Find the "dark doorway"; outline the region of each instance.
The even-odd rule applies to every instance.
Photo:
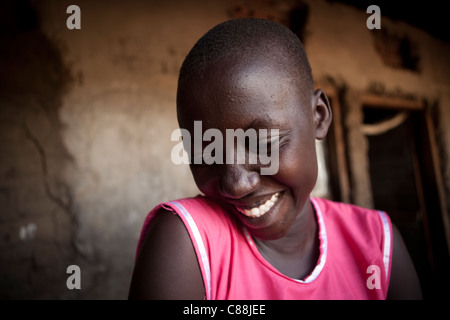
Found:
[[[442,297],[442,292],[447,292],[446,287],[447,274],[449,265],[448,252],[445,236],[436,175],[440,174],[433,168],[433,155],[430,144],[430,129],[427,125],[425,112],[421,110],[405,110],[389,108],[364,107],[364,125],[373,129],[367,136],[369,144],[368,156],[369,160],[371,184],[374,204],[375,208],[386,211],[400,231],[403,237],[415,266],[420,279],[424,298],[431,298]]]

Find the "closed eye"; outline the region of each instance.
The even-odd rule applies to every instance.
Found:
[[[289,132],[285,132],[285,133],[267,138],[260,139],[258,146],[258,152],[267,152],[269,153],[278,149],[280,149],[289,143]]]

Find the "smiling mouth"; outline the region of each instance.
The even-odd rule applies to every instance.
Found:
[[[248,208],[244,209],[242,208],[236,207],[239,212],[248,217],[253,218],[257,218],[262,216],[270,210],[275,204],[278,201],[279,197],[279,193],[277,192],[277,193],[273,194],[271,198],[264,203],[256,207]]]

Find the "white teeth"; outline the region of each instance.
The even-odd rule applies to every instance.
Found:
[[[277,202],[279,193],[278,192],[274,194],[273,193],[272,197],[263,204],[260,205],[260,206],[249,209],[238,209],[240,212],[249,217],[255,218],[259,217],[263,215],[271,209],[276,202]]]

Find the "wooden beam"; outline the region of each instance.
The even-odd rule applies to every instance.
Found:
[[[409,100],[402,98],[395,98],[383,96],[374,95],[370,94],[366,94],[362,96],[362,105],[365,107],[375,107],[389,109],[393,109],[400,110],[398,109],[409,110],[424,110],[424,103],[420,101]]]

